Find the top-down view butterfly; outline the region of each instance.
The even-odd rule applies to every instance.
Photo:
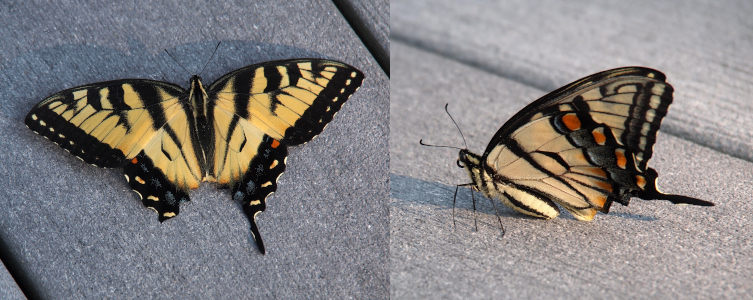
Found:
[[[260,252],[266,253],[254,216],[266,209],[266,197],[276,191],[278,179],[286,168],[287,147],[306,143],[322,132],[345,102],[360,86],[364,78],[363,72],[341,62],[322,59],[291,59],[259,63],[230,72],[205,87],[198,75],[192,76],[188,90],[172,83],[141,79],[124,79],[90,84],[72,88],[53,94],[36,105],[26,116],[25,123],[33,131],[47,138],[87,163],[104,168],[124,168],[126,179],[146,207],[156,210],[161,222],[178,215],[180,203],[189,200],[188,192],[199,187],[202,181],[215,182],[219,188],[232,188],[232,199],[240,201],[251,226],[251,232]]]
[[[481,157],[464,148],[459,151],[458,165],[466,169],[472,181],[469,185],[489,198],[498,200],[522,214],[548,219],[557,217],[560,211],[557,203],[579,220],[591,221],[597,212],[608,212],[613,201],[627,206],[632,196],[648,200],[667,200],[673,203],[706,206],[714,206],[711,202],[685,196],[661,193],[656,186],[657,171],[647,167],[661,122],[672,102],[673,89],[666,81],[665,75],[656,70],[639,67],[627,67],[604,71],[588,76],[558,89],[531,103],[516,114],[499,129]]]

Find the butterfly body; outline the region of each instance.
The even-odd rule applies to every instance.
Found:
[[[278,177],[284,172],[288,147],[305,143],[320,133],[362,82],[363,74],[353,67],[334,61],[319,59],[293,59],[261,63],[233,71],[205,88],[199,76],[192,76],[188,91],[175,84],[150,80],[132,79],[103,82],[73,88],[56,93],[36,105],[26,117],[26,125],[35,132],[51,140],[82,160],[96,166],[110,168],[123,167],[126,179],[145,206],[158,212],[160,221],[175,217],[179,211],[179,203],[190,200],[187,192],[198,187],[202,181],[215,182],[220,188],[232,188],[232,198],[242,203],[259,250],[265,252],[254,217],[266,208],[265,198],[276,190]]]
[[[613,201],[627,206],[632,196],[650,200],[668,200],[674,203],[710,206],[714,203],[690,197],[660,193],[656,186],[657,172],[647,166],[661,121],[672,101],[672,87],[666,83],[664,75],[656,70],[637,67],[629,67],[605,71],[584,78],[558,89],[527,106],[502,126],[492,139],[483,155],[474,154],[464,148],[459,152],[458,165],[466,169],[472,181],[472,186],[490,198],[498,200],[524,214],[547,219],[557,217],[560,212],[558,204],[570,212],[576,219],[589,221],[599,211],[607,213]]]

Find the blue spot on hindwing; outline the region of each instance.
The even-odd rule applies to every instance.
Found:
[[[172,192],[171,191],[167,191],[165,195],[166,200],[169,205],[174,206],[176,203],[176,199]]]
[[[249,194],[253,194],[255,191],[256,190],[256,186],[255,182],[251,181],[249,181],[246,186],[246,192]]]

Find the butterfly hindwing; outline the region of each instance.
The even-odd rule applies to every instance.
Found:
[[[126,163],[124,167],[124,171],[126,179],[131,187],[137,194],[147,208],[153,209],[158,213],[158,217],[160,222],[176,216],[179,212],[179,205],[184,202],[189,201],[189,197],[187,191],[177,188],[175,184],[165,176],[163,172],[155,167],[154,163],[150,157],[141,152],[141,153]]]
[[[656,171],[647,167],[661,122],[672,101],[672,87],[665,82],[665,75],[655,70],[637,67],[629,67],[605,71],[589,76],[558,89],[527,106],[501,127],[492,139],[483,156],[477,156],[465,150],[461,151],[460,160],[464,162],[476,187],[489,196],[497,199],[523,213],[544,218],[554,218],[560,213],[552,200],[572,213],[577,219],[591,220],[597,211],[607,212],[613,201],[627,205],[631,197],[638,196],[647,199],[663,199],[678,203],[701,205],[714,205],[709,202],[689,197],[663,194],[655,188]]]
[[[234,186],[232,191],[233,199],[241,202],[245,213],[249,219],[253,236],[257,243],[261,252],[265,252],[264,246],[255,220],[255,216],[266,209],[266,198],[277,190],[277,181],[285,169],[285,164],[287,156],[287,147],[278,141],[268,136],[264,136],[262,141],[258,146],[257,151],[258,155],[254,156],[244,177]]]

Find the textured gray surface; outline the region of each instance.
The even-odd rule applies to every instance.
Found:
[[[704,59],[730,50],[713,43],[700,43],[692,49],[673,46],[664,38],[721,39],[700,26],[645,26],[649,14],[654,22],[668,22],[680,16],[659,16],[676,12],[659,4],[631,3],[631,9],[599,3],[544,3],[536,2],[492,4],[487,1],[474,2],[481,7],[449,1],[391,3],[392,61],[390,130],[391,174],[390,238],[390,295],[394,299],[607,298],[749,298],[753,290],[753,215],[753,164],[692,142],[705,137],[683,135],[682,130],[667,130],[680,137],[660,132],[650,166],[657,169],[662,190],[715,201],[716,207],[677,206],[666,202],[634,199],[628,207],[615,204],[609,214],[598,214],[593,222],[579,222],[566,213],[554,220],[531,219],[499,205],[501,219],[508,233],[502,238],[492,204],[477,194],[479,232],[474,232],[469,190],[461,188],[456,211],[457,227],[452,224],[452,199],[455,185],[469,182],[466,173],[455,165],[458,150],[422,147],[417,140],[441,145],[464,146],[457,130],[443,111],[445,102],[462,129],[471,151],[481,153],[497,129],[517,111],[554,88],[603,69],[634,64],[646,65],[664,71],[677,91],[667,121],[692,132],[698,121],[718,117],[716,137],[722,140],[714,149],[723,149],[728,143],[750,143],[734,133],[750,134],[750,78],[738,74],[752,74],[749,61],[742,61],[742,56],[718,56],[719,62],[710,63]],[[708,11],[711,18],[726,19],[701,5],[683,8],[692,17]],[[740,45],[752,43],[737,23],[723,33],[739,33]],[[676,56],[689,55],[695,58],[684,61]],[[724,27],[711,21],[708,27]],[[728,16],[729,23],[742,21]],[[724,67],[722,61],[736,61]]]
[[[505,1],[483,0],[470,3],[458,1],[394,1],[391,5],[391,36],[393,40],[415,45],[501,76],[547,91],[551,91],[577,78],[603,70],[622,66],[637,65],[655,68],[667,74],[676,91],[675,98],[682,100],[672,106],[673,113],[664,121],[662,130],[722,152],[753,161],[753,84],[753,17],[753,1],[581,1],[517,0]]]
[[[364,43],[371,51],[377,61],[389,76],[389,68],[390,64],[389,59],[390,39],[389,24],[389,0],[334,0],[345,16],[358,33]]]
[[[0,264],[0,299],[27,299],[19,287],[14,279],[8,271],[4,264]]]
[[[0,208],[0,236],[4,261],[29,297],[57,298],[296,298],[385,298],[388,291],[388,143],[389,79],[330,1],[261,1],[233,4],[136,3],[132,2],[41,3],[7,2],[0,3],[0,37],[0,129],[6,134],[0,142]],[[250,64],[275,59],[303,57],[326,57],[351,64],[367,74],[364,83],[320,136],[304,146],[289,148],[288,169],[280,179],[278,191],[268,199],[268,209],[256,218],[267,247],[267,255],[259,255],[250,236],[247,221],[238,203],[231,202],[229,192],[206,183],[190,194],[192,201],[182,206],[180,215],[160,225],[154,212],[145,208],[127,185],[120,170],[103,170],[84,164],[50,142],[32,133],[23,124],[24,116],[33,105],[54,92],[81,84],[132,77],[164,80],[185,85],[190,76],[204,67],[218,41],[224,42],[201,75],[208,83],[228,72]],[[165,48],[191,73],[187,73],[161,50]]]

